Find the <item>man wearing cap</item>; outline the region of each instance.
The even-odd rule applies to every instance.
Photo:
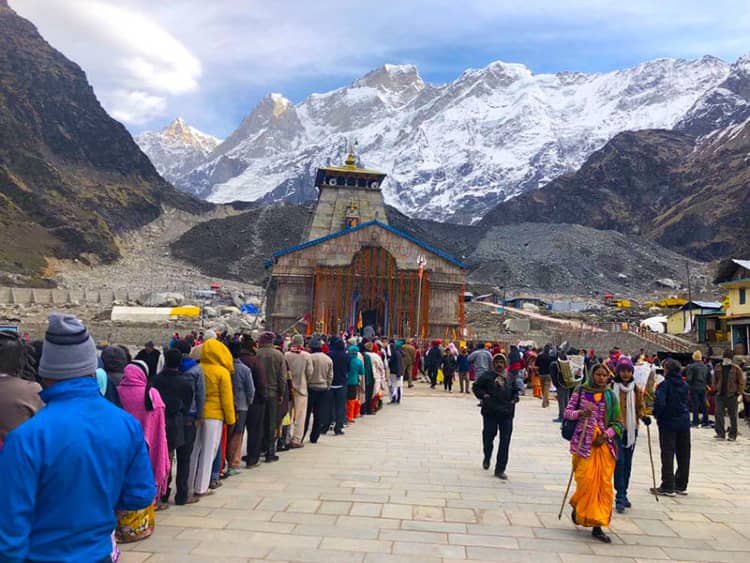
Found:
[[[284,354],[291,376],[293,389],[294,411],[293,430],[290,448],[303,448],[302,442],[304,435],[304,422],[307,414],[308,394],[308,382],[313,374],[313,366],[311,354],[304,350],[304,338],[300,333],[293,336],[290,349]]]
[[[279,409],[284,401],[286,394],[286,361],[281,351],[274,347],[275,333],[267,331],[261,334],[258,340],[259,348],[257,352],[257,356],[263,368],[266,378],[266,389],[264,423],[264,444],[267,463],[278,461],[275,449],[276,443],[276,432],[278,428],[278,417]]]
[[[149,373],[147,374],[150,381],[159,371],[159,362],[161,355],[159,351],[155,349],[154,341],[149,341],[145,343],[144,348],[137,353],[135,360],[143,361],[147,364]]]
[[[728,435],[729,441],[735,441],[738,433],[737,419],[738,415],[738,397],[744,388],[744,376],[740,367],[733,362],[734,354],[733,349],[726,349],[723,354],[722,363],[716,367],[712,384],[716,402],[715,414],[716,420],[715,425],[716,439],[725,440],[725,410],[728,415],[730,424]]]
[[[97,361],[95,344],[82,322],[72,315],[50,314],[38,373],[45,388],[40,395],[46,406],[33,417],[9,433],[0,454],[0,561],[109,562],[112,549],[111,535],[116,525],[115,510],[139,511],[152,504],[157,492],[141,425],[129,414],[101,397],[95,375]]]

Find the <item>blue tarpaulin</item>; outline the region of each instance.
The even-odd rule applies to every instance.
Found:
[[[256,305],[250,304],[246,304],[241,306],[241,312],[246,313],[253,314],[257,314],[261,311],[260,310]]]

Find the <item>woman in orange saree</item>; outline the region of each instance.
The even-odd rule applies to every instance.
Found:
[[[611,543],[611,538],[601,529],[610,523],[614,498],[613,479],[617,456],[617,445],[616,438],[622,434],[621,416],[618,399],[613,391],[608,388],[609,373],[603,365],[595,364],[592,369],[587,380],[571,397],[565,412],[565,419],[578,421],[570,446],[576,486],[576,490],[570,500],[572,508],[572,519],[575,524],[593,528],[592,536],[605,543]]]

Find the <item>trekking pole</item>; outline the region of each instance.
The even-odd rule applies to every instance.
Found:
[[[656,502],[659,502],[659,498],[656,486],[655,470],[654,465],[652,450],[651,438],[650,429],[650,425],[646,425],[647,433],[647,437],[649,453],[652,476],[653,486],[654,495]]]
[[[563,498],[558,516],[558,520],[560,520],[562,516],[567,498],[569,493],[573,478],[575,469],[574,467],[571,467],[571,470],[565,493]],[[576,451],[576,455],[579,455],[583,440],[585,436],[588,424],[589,413],[584,413],[586,424],[582,431],[577,444]]]

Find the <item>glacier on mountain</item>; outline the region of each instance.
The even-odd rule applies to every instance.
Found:
[[[267,95],[243,121],[237,129],[197,165],[178,167],[184,171],[172,180],[179,188],[216,202],[244,201],[301,201],[315,198],[313,179],[315,167],[343,161],[349,140],[356,140],[362,164],[389,174],[383,188],[386,202],[408,215],[427,219],[474,222],[498,202],[537,188],[559,176],[578,169],[585,159],[620,131],[674,127],[694,104],[729,78],[731,66],[712,56],[696,60],[658,59],[631,68],[600,74],[565,72],[554,74],[533,74],[525,65],[495,62],[482,69],[468,69],[454,81],[443,85],[425,84],[414,65],[384,65],[341,89],[312,95],[297,105],[278,94]],[[140,145],[154,159],[148,146]]]
[[[186,124],[183,118],[179,117],[160,131],[146,132],[136,136],[135,140],[143,152],[147,154],[157,170],[163,177],[172,183],[176,183],[179,178],[203,162],[221,142],[221,140],[198,130]]]

